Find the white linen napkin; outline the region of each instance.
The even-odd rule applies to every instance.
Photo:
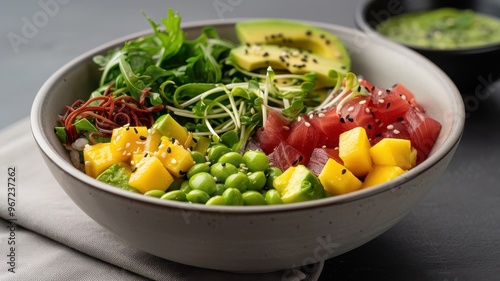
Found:
[[[92,220],[71,201],[53,177],[42,159],[31,133],[29,119],[25,118],[0,132],[0,184],[0,202],[1,232],[0,259],[1,265],[0,280],[49,280],[55,276],[60,280],[73,280],[77,276],[77,280],[142,280],[146,279],[175,281],[184,280],[317,280],[323,268],[323,262],[317,264],[313,267],[308,266],[306,271],[298,268],[262,274],[238,274],[192,267],[163,259],[137,249],[122,241]],[[14,232],[17,257],[16,264],[18,271],[14,274],[8,271],[9,248],[8,239],[12,232],[8,226],[13,218],[18,227]],[[15,205],[14,216],[10,216],[8,200],[8,170],[15,167]],[[17,249],[23,249],[24,253],[34,248],[30,256],[20,255]],[[75,253],[85,254],[76,258]],[[38,247],[43,242],[43,248]]]

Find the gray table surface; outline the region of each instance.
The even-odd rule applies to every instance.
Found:
[[[467,109],[469,114],[462,142],[448,170],[433,190],[417,208],[400,223],[379,237],[355,250],[327,261],[322,276],[324,280],[392,279],[411,280],[498,280],[500,259],[500,153],[498,147],[500,140],[500,90],[490,85],[482,96],[474,92],[463,93],[469,103]],[[319,21],[354,27],[353,13],[360,0],[340,1],[312,0],[307,1],[221,0],[199,1],[189,0],[179,1],[167,0],[127,1],[109,0],[102,1],[50,0],[2,1],[0,7],[0,129],[29,115],[32,101],[44,81],[61,66],[79,54],[108,41],[150,27],[139,11],[144,11],[154,19],[165,16],[169,6],[180,12],[184,22],[211,19],[261,17],[279,17]],[[46,247],[50,250],[51,245],[48,241]],[[59,270],[55,267],[46,270]]]

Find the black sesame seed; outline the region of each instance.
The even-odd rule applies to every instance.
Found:
[[[267,53],[266,51],[263,55],[263,57],[268,57],[269,55],[268,51]]]
[[[249,47],[252,45],[250,43],[246,43],[246,46]]]
[[[344,65],[340,67],[342,68],[340,69],[346,69],[346,66]]]
[[[175,143],[176,139],[175,141],[175,138],[172,138],[171,141],[173,143]]]
[[[322,33],[320,36],[321,39],[324,39],[325,37],[324,33],[323,35]]]
[[[380,138],[382,135],[383,134],[379,133],[375,135],[376,138]]]
[[[194,143],[198,143],[198,140],[194,138],[192,140]]]
[[[141,136],[143,135],[139,136],[140,140],[145,140],[148,138],[145,136]]]
[[[399,121],[403,121],[405,119],[402,117],[398,117],[397,120]]]
[[[342,172],[342,176],[343,175],[347,172],[346,169],[342,169],[341,174]]]
[[[137,169],[137,167],[134,167],[131,171],[133,174]]]
[[[144,155],[144,157],[147,157],[148,156],[148,152],[147,151]]]
[[[367,127],[370,131],[372,128],[371,124],[368,124]]]
[[[138,133],[138,132],[137,128],[134,127],[134,131],[137,135]]]
[[[312,31],[308,30],[307,29],[306,34],[307,36],[311,36],[312,35]]]
[[[179,175],[183,176],[184,174],[185,176],[186,172],[181,170],[179,171]]]
[[[296,160],[292,162],[292,166],[294,166],[298,164],[298,159],[296,159]]]
[[[317,59],[315,58],[313,58],[313,62],[316,63],[317,63]]]
[[[387,103],[386,105],[386,109],[388,109],[391,105],[391,103]]]
[[[344,118],[341,117],[340,120],[341,123],[344,124],[345,124],[345,122]]]
[[[361,92],[361,86],[358,86],[358,87],[357,91],[360,92]]]
[[[348,120],[348,121],[352,123],[353,121],[354,123],[354,119],[351,117],[346,119]]]
[[[301,162],[303,161],[303,156],[301,155],[299,155],[298,161]]]
[[[171,153],[172,152],[171,147],[167,147],[167,151],[166,149],[167,153]]]
[[[126,128],[126,132],[127,131],[131,128],[127,126]]]
[[[330,44],[330,40],[326,40],[325,42],[327,46],[328,45]]]
[[[222,162],[221,165],[221,166],[225,167],[226,166],[226,162]]]

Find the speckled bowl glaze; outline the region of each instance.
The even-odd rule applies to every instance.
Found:
[[[400,81],[410,88],[430,115],[442,123],[443,127],[429,158],[417,167],[394,180],[378,186],[344,195],[320,200],[277,206],[248,206],[243,207],[209,206],[160,200],[128,192],[99,182],[76,169],[72,166],[67,153],[53,132],[59,114],[77,98],[85,98],[97,86],[99,73],[91,58],[121,44],[142,34],[135,34],[99,47],[74,59],[51,76],[38,93],[33,105],[31,117],[33,135],[48,166],[60,185],[73,201],[92,219],[134,247],[169,260],[193,266],[235,272],[266,272],[306,265],[342,254],[368,242],[393,226],[409,213],[426,195],[446,168],[459,143],[464,123],[464,110],[462,100],[458,90],[448,77],[437,67],[419,54],[388,41],[370,37],[356,30],[322,23],[313,23],[336,34],[343,40],[351,55],[353,71],[380,86],[389,87]],[[216,27],[222,37],[235,40],[234,27],[235,20],[219,20],[183,25],[190,37],[197,36],[201,27],[209,25]]]

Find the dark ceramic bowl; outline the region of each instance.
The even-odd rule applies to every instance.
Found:
[[[452,49],[444,50],[411,46],[406,46],[420,53],[432,61],[447,73],[463,94],[483,90],[500,78],[500,43],[471,48]],[[406,13],[424,11],[446,7],[450,7],[460,9],[470,9],[479,13],[497,17],[500,17],[500,1],[496,0],[444,0],[440,1],[420,0],[366,0],[359,5],[355,15],[355,20],[357,27],[370,36],[382,36],[376,30],[376,26],[382,22],[392,17]]]

